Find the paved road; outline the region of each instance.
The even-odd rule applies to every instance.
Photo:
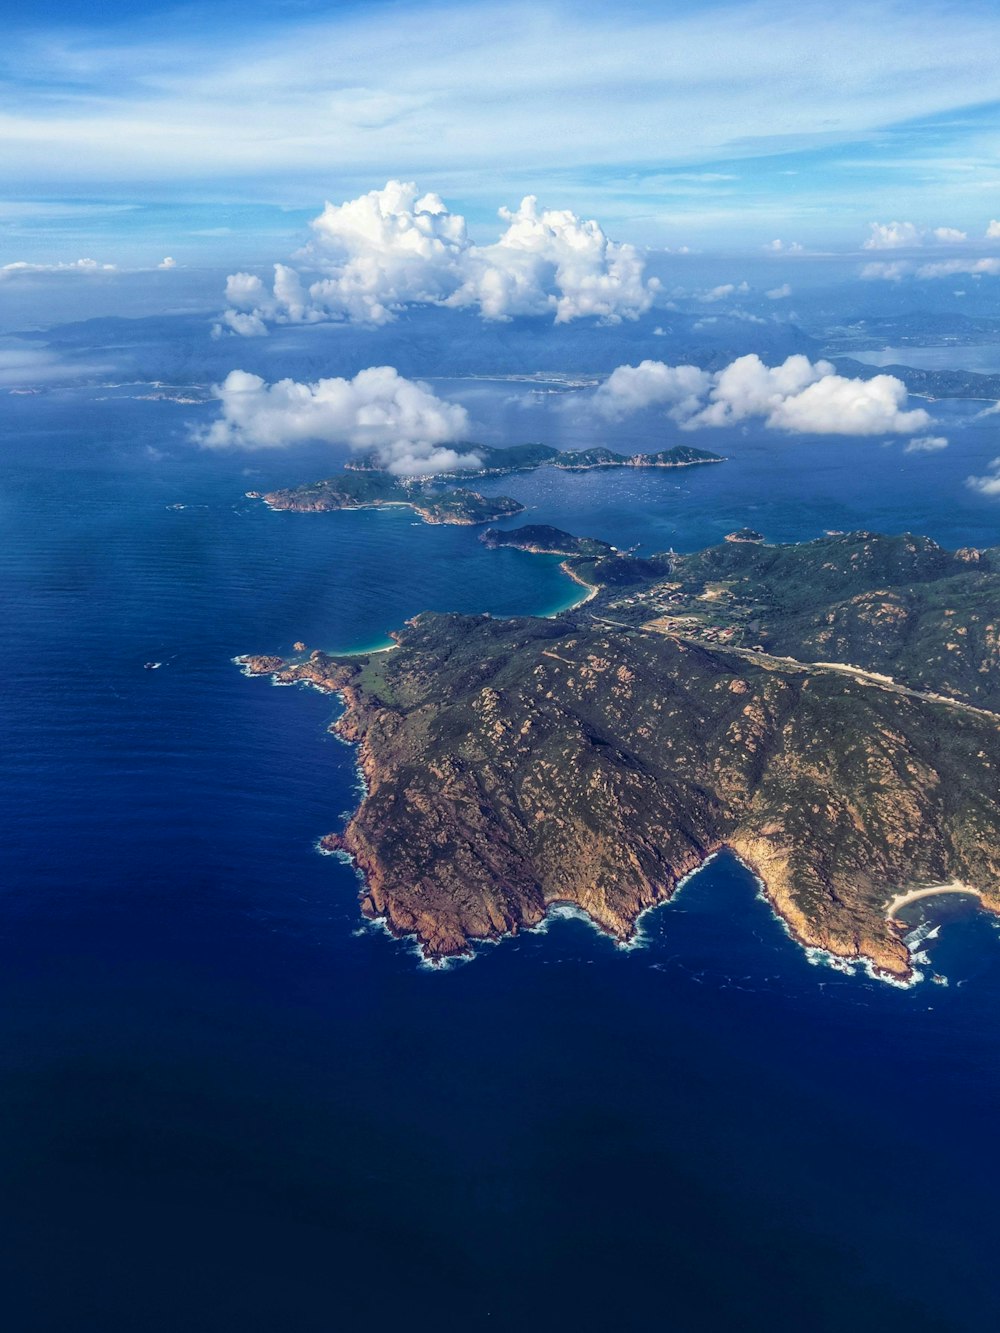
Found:
[[[1000,714],[969,703],[933,692],[916,690],[902,685],[887,675],[868,671],[852,665],[822,662],[806,662],[796,659],[728,645],[717,644],[678,634],[651,630],[595,615],[591,617],[599,623],[618,628],[644,631],[721,653],[735,655],[762,666],[787,671],[800,671],[812,674],[827,673],[844,674],[867,686],[926,702],[940,705],[984,717],[1000,724]]]

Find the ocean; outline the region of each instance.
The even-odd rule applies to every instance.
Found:
[[[238,653],[382,646],[388,631],[422,609],[552,614],[580,596],[552,558],[484,549],[474,528],[428,527],[403,510],[330,515],[273,514],[243,493],[315,478],[340,463],[327,452],[208,454],[187,438],[210,407],[139,398],[147,389],[89,387],[2,398],[4,627],[0,959],[0,1150],[3,1322],[9,1333],[326,1330],[361,1328],[775,1330],[980,1330],[996,1324],[999,1167],[992,1159],[1000,1080],[1000,923],[961,898],[908,909],[928,930],[926,967],[949,981],[900,989],[810,959],[782,930],[741,864],[723,854],[643,923],[641,947],[622,951],[579,918],[563,916],[442,971],[422,967],[411,946],[361,922],[353,869],[314,850],[359,799],[353,751],[326,732],[337,700],[242,677],[231,661]],[[981,404],[935,403],[933,429],[952,440],[947,450],[905,455],[900,442],[786,438],[758,429],[682,437],[730,456],[725,465],[666,472],[526,473],[482,484],[528,505],[525,517],[644,550],[696,548],[748,523],[775,541],[807,540],[833,528],[926,532],[947,546],[1000,542],[1000,508],[963,484],[1000,451]],[[598,423],[566,393],[484,381],[436,381],[435,391],[465,400],[486,438],[641,448],[677,442],[661,420]]]

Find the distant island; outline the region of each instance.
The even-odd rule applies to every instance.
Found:
[[[686,445],[677,446],[657,452],[623,455],[601,446],[579,451],[562,451],[546,445],[534,443],[501,447],[462,442],[453,446],[456,451],[477,456],[481,464],[478,468],[457,468],[439,472],[437,476],[459,476],[471,478],[491,477],[548,466],[570,471],[621,468],[675,468],[725,462],[722,456]],[[345,467],[352,472],[379,473],[385,470],[377,451],[370,451],[346,462]]]
[[[345,472],[332,478],[301,486],[272,492],[259,497],[272,509],[300,512],[323,512],[405,505],[430,524],[480,524],[523,512],[524,506],[508,496],[485,497],[474,490],[455,488],[442,490],[429,482],[397,478],[386,472]]]
[[[340,659],[318,651],[289,662],[273,656],[241,658],[245,671],[341,693],[347,706],[334,730],[359,746],[368,791],[344,831],[324,838],[326,848],[348,854],[364,874],[361,910],[399,935],[414,935],[430,959],[462,954],[475,943],[537,925],[555,903],[573,903],[618,940],[630,940],[641,912],[669,898],[685,875],[726,846],[756,872],[773,907],[799,941],[905,981],[914,970],[895,911],[930,888],[974,893],[992,911],[1000,904],[1000,549],[947,552],[926,538],[857,532],[788,547],[738,539],[687,555],[571,555],[566,567],[594,590],[588,605],[554,619],[422,614],[394,635],[396,650]]]
[[[249,492],[249,498],[262,499],[271,509],[298,512],[323,512],[405,505],[430,524],[481,524],[522,513],[525,506],[508,496],[484,496],[473,490],[457,487],[440,489],[439,478],[486,478],[548,466],[575,471],[612,468],[675,468],[726,461],[720,456],[684,445],[657,453],[623,456],[601,447],[578,452],[560,451],[537,443],[500,448],[471,444],[455,446],[467,453],[473,453],[483,462],[480,468],[453,469],[423,477],[400,477],[390,473],[374,450],[346,462],[344,472],[329,479],[263,494]]]

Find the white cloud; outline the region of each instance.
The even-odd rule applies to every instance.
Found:
[[[738,284],[732,283],[721,284],[699,295],[697,299],[706,302],[713,302],[727,299],[734,296],[748,294],[750,290],[749,284],[744,280]]]
[[[328,267],[328,275],[310,290],[319,317],[352,319],[379,324],[392,319],[394,310],[409,303],[439,303],[455,293],[462,262],[471,246],[463,216],[451,214],[437,194],[420,195],[415,185],[390,180],[385,187],[336,206],[327,202],[321,214],[311,223],[315,237],[314,249],[319,267]],[[275,297],[287,307],[276,286]],[[284,270],[284,280],[290,283],[290,270]]]
[[[692,365],[670,366],[660,361],[644,360],[637,366],[621,365],[596,390],[594,401],[601,414],[613,419],[656,405],[670,405],[687,417],[698,410],[712,383],[712,375]]]
[[[0,266],[0,281],[6,281],[37,274],[84,274],[88,275],[117,272],[117,266],[112,264],[103,264],[89,258],[82,258],[75,261],[52,263],[31,263],[23,261],[17,261]]]
[[[777,287],[766,291],[767,298],[771,300],[779,300],[789,298],[792,294],[792,288],[787,282]]]
[[[64,360],[51,348],[43,348],[5,345],[0,347],[0,386],[16,390],[23,386],[30,386],[66,380],[82,379],[109,367]]]
[[[302,256],[316,278],[306,286],[300,271],[278,263],[270,291],[253,275],[238,273],[228,278],[222,327],[244,335],[261,335],[270,323],[310,323],[345,320],[378,325],[391,321],[399,310],[412,303],[476,309],[486,319],[505,320],[517,315],[550,315],[557,324],[588,316],[611,322],[636,317],[648,310],[659,285],[656,279],[644,280],[644,260],[632,245],[613,243],[596,221],[584,221],[568,210],[542,210],[533,196],[526,197],[516,211],[499,210],[507,227],[495,243],[480,247],[471,241],[464,217],[449,210],[437,193],[420,194],[415,184],[389,181],[386,186],[339,205],[328,203],[312,224],[313,240]]]
[[[495,245],[470,249],[467,259],[472,272],[460,290],[449,299],[448,305],[478,305],[485,318],[505,318],[515,314],[554,314],[556,324],[590,315],[613,323],[648,311],[659,285],[657,279],[643,280],[644,261],[633,246],[610,241],[596,220],[582,221],[569,210],[541,210],[534,196],[527,196],[516,211],[501,209],[500,215],[509,225]]]
[[[946,437],[928,435],[913,438],[906,444],[904,452],[909,453],[917,453],[936,452],[948,447],[949,442]]]
[[[791,432],[869,436],[890,433],[911,433],[927,428],[931,420],[925,409],[906,410],[907,392],[902,382],[893,376],[879,375],[867,380],[840,377],[828,361],[811,362],[803,355],[792,356],[779,366],[767,367],[757,355],[746,355],[712,375],[691,366],[670,367],[661,362],[645,361],[638,366],[619,366],[595,393],[595,404],[604,415],[614,416],[656,405],[669,405],[669,415],[685,429],[730,426],[757,416],[769,427]]]
[[[863,249],[874,250],[909,248],[919,248],[928,240],[947,245],[960,244],[968,240],[967,232],[951,226],[941,226],[930,229],[923,228],[911,222],[901,222],[895,221],[888,224],[870,223],[870,237],[864,242]]]
[[[764,249],[773,253],[799,254],[804,252],[804,248],[799,242],[786,242],[779,238],[777,238],[764,245]]]
[[[970,257],[916,264],[911,261],[901,260],[889,262],[877,261],[862,266],[860,277],[866,280],[882,280],[898,282],[907,277],[914,277],[921,280],[930,280],[965,275],[976,278],[986,276],[1000,276],[1000,258],[988,257],[977,259]]]
[[[1000,496],[1000,457],[996,457],[988,465],[988,474],[980,476],[969,476],[966,480],[967,487],[987,496]]]
[[[870,227],[870,234],[863,247],[868,250],[901,248],[921,245],[922,234],[919,228],[911,222],[893,222],[886,224],[871,222]]]
[[[1000,258],[983,258],[978,260],[960,259],[930,263],[919,266],[916,271],[916,278],[929,279],[954,276],[959,274],[975,276],[1000,276]]]
[[[173,257],[167,256],[156,266],[162,270],[168,270],[176,267],[176,261]]]
[[[985,235],[986,239],[1000,239],[1000,221],[996,220],[991,220],[986,228]]]
[[[210,448],[277,449],[308,441],[344,444],[360,449],[375,448],[390,471],[406,476],[459,467],[478,468],[481,460],[474,454],[447,447],[469,435],[469,421],[465,408],[436,397],[426,385],[403,378],[393,367],[383,366],[362,370],[353,379],[329,378],[311,384],[285,379],[270,385],[259,376],[234,369],[212,392],[222,405],[219,418],[198,435],[199,442]]]
[[[881,280],[898,282],[913,272],[914,266],[903,261],[875,261],[862,266],[860,276],[864,280]]]
[[[930,417],[924,409],[904,410],[908,392],[902,382],[893,376],[881,375],[862,381],[829,374],[777,403],[767,419],[767,425],[798,432],[867,436],[885,433],[907,433],[930,425]]]

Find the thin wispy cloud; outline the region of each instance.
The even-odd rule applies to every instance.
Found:
[[[0,266],[0,282],[13,281],[38,275],[51,275],[92,276],[116,273],[118,269],[115,264],[99,262],[91,258],[81,258],[73,261],[48,263],[36,263],[25,261],[14,261]]]
[[[864,265],[861,270],[861,277],[866,280],[879,280],[899,282],[907,278],[922,280],[944,279],[959,276],[971,276],[975,278],[1000,276],[1000,256],[977,257],[968,257],[918,263],[911,260],[875,261]]]
[[[647,200],[635,241],[664,239],[657,198],[674,211],[702,213],[701,197],[720,193],[720,228],[778,216],[775,200],[785,198],[785,213],[813,219],[831,189],[831,156],[867,143],[892,142],[900,169],[926,145],[910,128],[922,121],[946,124],[959,158],[966,138],[981,147],[985,127],[954,113],[987,105],[996,97],[995,63],[1000,17],[991,3],[965,4],[960,13],[923,2],[851,4],[826,12],[777,0],[728,6],[633,7],[418,4],[386,12],[357,7],[269,26],[249,13],[244,22],[142,23],[60,33],[23,26],[6,34],[3,64],[10,92],[0,123],[0,168],[21,190],[55,180],[96,193],[167,182],[198,193],[301,202],[328,190],[344,197],[391,177],[431,179],[469,213],[487,195],[555,194],[576,212],[600,208],[606,217],[623,216],[630,192]],[[885,182],[874,173],[837,207],[845,225],[885,196]],[[921,181],[911,172],[906,199],[942,197],[943,176]],[[783,179],[762,190],[760,170],[741,172],[738,163],[771,160]]]
[[[83,379],[110,368],[95,362],[74,361],[63,358],[53,349],[46,347],[29,347],[3,339],[0,343],[0,387],[8,392],[37,391],[36,387]]]

